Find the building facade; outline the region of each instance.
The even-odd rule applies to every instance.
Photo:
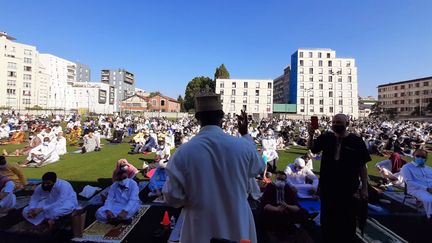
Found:
[[[144,112],[148,111],[149,106],[148,105],[148,98],[138,94],[134,95],[129,97],[125,99],[121,102],[120,111],[123,113]]]
[[[135,94],[125,99],[121,103],[121,112],[148,112],[146,111],[155,112],[177,112],[177,113],[181,111],[180,103],[176,100],[172,98],[163,95],[147,96],[143,96],[139,94]]]
[[[357,71],[355,59],[351,58],[336,58],[336,51],[329,49],[298,49],[291,57],[291,67],[289,104],[297,104],[297,114],[308,116],[313,115],[327,115],[331,116],[340,113],[346,114],[356,118],[358,117],[358,94]]]
[[[376,98],[371,96],[366,96],[368,97],[360,97],[358,98],[359,102],[359,117],[361,118],[365,118],[369,116],[370,115],[372,111],[372,107],[378,102]]]
[[[118,110],[120,107],[120,102],[129,97],[135,94],[135,79],[133,74],[123,69],[105,69],[101,71],[101,82],[108,84],[115,87],[116,93],[115,104]]]
[[[391,83],[379,85],[378,88],[378,101],[381,108],[385,111],[392,111],[396,112],[400,116],[411,116],[416,111],[422,114],[426,111],[426,107],[432,99],[432,76],[427,77],[409,80]]]
[[[109,84],[101,83],[76,82],[68,84],[67,93],[66,110],[86,111],[87,112],[99,114],[112,114],[119,111],[115,105],[115,94],[116,96],[115,88]]]
[[[39,103],[38,94],[39,84],[37,78],[38,71],[37,64],[38,51],[35,46],[28,45],[15,42],[16,39],[4,32],[0,32],[0,107],[16,109],[23,109],[33,107]]]
[[[223,111],[227,114],[241,114],[241,110],[243,110],[250,114],[261,117],[266,117],[273,112],[273,80],[257,80],[235,79],[216,79],[216,88],[215,92],[221,96]]]
[[[284,69],[284,74],[278,77],[273,81],[274,85],[273,92],[273,103],[276,104],[288,104],[289,102],[289,85],[291,68],[289,66]]]
[[[84,64],[77,62],[75,62],[75,73],[76,73],[75,77],[75,81],[78,82],[90,82],[91,78],[91,72],[90,67]]]

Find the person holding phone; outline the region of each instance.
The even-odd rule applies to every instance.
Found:
[[[319,190],[321,202],[321,229],[323,242],[355,242],[356,238],[356,210],[358,190],[360,186],[359,177],[361,180],[360,196],[362,200],[368,200],[368,180],[366,163],[372,160],[362,139],[354,134],[348,133],[346,128],[349,124],[349,120],[347,116],[343,114],[338,114],[333,117],[332,124],[332,131],[324,133],[313,140],[316,128],[310,126],[308,130],[309,136],[307,144],[312,153],[322,153],[320,172]]]

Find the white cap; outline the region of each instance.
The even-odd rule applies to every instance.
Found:
[[[294,164],[302,168],[305,167],[305,163],[304,159],[303,159],[299,157],[300,158],[295,159]]]

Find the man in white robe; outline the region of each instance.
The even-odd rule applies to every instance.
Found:
[[[29,204],[23,211],[23,216],[26,220],[34,225],[38,225],[45,221],[47,221],[49,225],[53,225],[56,219],[69,214],[73,212],[78,206],[77,196],[70,183],[61,179],[57,179],[57,175],[53,172],[47,172],[42,177],[42,184],[36,187]]]
[[[427,153],[424,149],[419,149],[414,152],[414,161],[410,163],[404,165],[401,170],[402,175],[407,185],[407,190],[409,194],[415,197],[423,203],[424,208],[426,212],[426,216],[430,219],[432,215],[432,167],[425,165],[427,158]]]
[[[287,176],[287,181],[288,185],[295,189],[297,193],[297,197],[302,198],[313,198],[317,190],[319,180],[317,176],[307,167],[304,158],[299,157],[293,163],[288,165],[284,171]],[[306,182],[306,179],[312,180],[312,184]]]
[[[121,172],[122,174],[117,181],[112,184],[109,190],[107,199],[102,207],[97,210],[96,215],[96,219],[100,222],[106,223],[110,221],[129,220],[134,216],[139,209],[140,205],[139,192],[139,188],[137,184],[134,180],[127,177],[127,173]]]
[[[209,242],[212,237],[226,239],[238,242],[242,239],[247,239],[257,243],[254,219],[247,200],[250,180],[264,171],[264,164],[251,138],[247,133],[247,115],[243,112],[239,120],[239,130],[243,137],[239,138],[228,135],[221,129],[223,114],[219,95],[212,94],[208,95],[197,96],[195,105],[197,113],[194,115],[201,124],[202,128],[198,134],[187,143],[182,145],[171,158],[166,169],[168,177],[163,189],[163,194],[166,202],[170,205],[176,207],[183,207],[182,214],[184,221],[180,236],[180,242]]]
[[[30,166],[40,166],[57,162],[60,158],[56,150],[56,145],[53,143],[51,143],[49,138],[45,137],[43,140],[43,143],[32,149],[31,149],[27,158],[23,163],[21,166],[23,167]]]
[[[63,155],[67,153],[67,149],[66,146],[67,142],[64,136],[62,131],[61,131],[59,132],[58,132],[57,136],[54,140],[53,142],[55,145],[57,154],[60,156]]]
[[[262,143],[263,154],[267,157],[268,164],[269,168],[268,170],[271,172],[276,172],[277,168],[277,162],[279,157],[277,151],[277,142],[275,138],[274,139],[274,134],[272,130],[270,128],[267,132],[267,136],[263,138]]]
[[[16,201],[16,197],[14,193],[14,188],[15,188],[14,184],[7,176],[1,175],[0,176],[0,212],[4,212],[7,211],[15,206]]]

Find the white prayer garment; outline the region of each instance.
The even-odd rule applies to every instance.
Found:
[[[55,138],[53,141],[53,142],[55,145],[57,154],[61,156],[67,153],[66,143],[66,139],[63,137],[59,138]]]
[[[268,138],[264,138],[262,141],[263,154],[267,156],[269,162],[270,161],[271,161],[278,158],[279,157],[277,151],[276,152],[277,147],[277,143],[275,138],[271,137],[266,137]]]
[[[290,164],[286,167],[285,172],[287,176],[287,182],[290,186],[294,187],[297,191],[297,197],[302,198],[308,198],[312,197],[310,192],[308,192],[312,189],[316,191],[317,190],[319,181],[317,176],[309,169],[306,166],[301,169],[297,169],[295,165],[296,164]],[[314,182],[311,184],[307,184],[306,182],[306,177]]]
[[[140,205],[139,195],[139,188],[136,182],[132,179],[127,178],[120,182],[114,182],[111,186],[109,190],[107,199],[103,207],[99,208],[96,213],[96,219],[99,221],[104,223],[107,222],[106,210],[111,211],[116,218],[124,209],[128,213],[126,219],[131,219],[139,209]]]
[[[390,160],[385,160],[378,162],[375,166],[383,170],[383,172],[381,172],[382,177],[385,178],[384,173],[393,176],[397,178],[397,181],[393,181],[392,184],[396,186],[404,187],[404,182],[403,177],[401,173],[393,173],[391,172],[392,168],[392,161]]]
[[[1,191],[1,193],[6,193],[7,195],[2,199],[0,199],[0,208],[1,210],[6,209],[10,209],[14,207],[16,203],[16,197],[14,193],[14,189],[15,187],[13,182],[11,181],[9,181],[5,183],[5,185],[0,189]]]
[[[62,216],[67,215],[71,213],[78,207],[77,196],[70,183],[66,181],[61,179],[57,179],[51,191],[45,191],[42,189],[42,185],[37,186],[31,198],[30,202],[28,206],[24,208],[23,213],[24,218],[28,221],[34,225],[38,225],[45,220],[55,220]],[[35,209],[37,208],[41,208],[44,210],[34,218],[30,218],[28,214],[31,209]]]
[[[253,178],[264,170],[264,164],[256,149],[254,142],[249,135],[239,138],[225,134],[221,128],[217,126],[210,125],[202,128],[200,132],[187,143],[182,145],[171,158],[166,170],[168,175],[163,191],[166,202],[175,207],[184,207],[182,213],[185,219],[181,232],[180,242],[209,242],[212,237],[228,239],[239,242],[242,238],[257,242],[254,219],[247,200],[249,189],[250,178]]]
[[[414,196],[419,200],[422,201],[428,218],[432,217],[432,193],[428,192],[427,189],[432,187],[432,167],[428,166],[418,166],[414,161],[403,166],[401,170],[402,175],[405,180],[407,184],[408,193]]]
[[[55,144],[51,143],[45,144],[43,143],[30,150],[30,152],[27,158],[28,161],[32,161],[32,160],[37,163],[43,162],[43,164],[48,164],[56,162],[60,159],[58,154],[57,153]],[[40,158],[39,156],[35,155],[40,155]]]

